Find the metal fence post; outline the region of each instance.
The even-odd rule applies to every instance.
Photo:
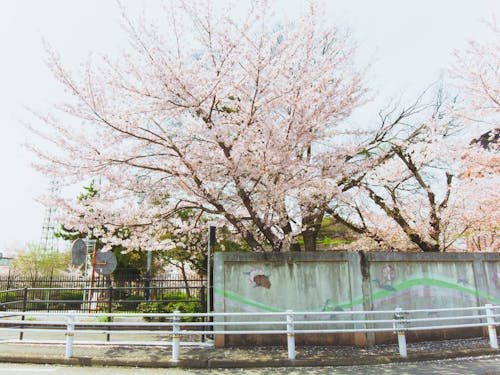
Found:
[[[205,286],[202,285],[200,289],[200,301],[202,308],[202,312],[206,313],[206,297],[205,299],[206,293]],[[201,341],[204,342],[205,342],[205,336],[203,333],[201,336]],[[206,322],[207,320],[206,316],[205,316],[202,318],[203,322]],[[202,328],[204,332],[206,329],[206,325],[202,325],[204,326]]]
[[[180,327],[179,323],[180,319],[180,311],[176,310],[172,313],[174,314],[173,318],[173,323],[172,344],[172,358],[173,360],[177,360],[179,359],[180,351]]]
[[[66,332],[66,345],[65,358],[70,359],[73,355],[73,343],[74,339],[75,323],[75,317],[74,315],[75,311],[70,311],[70,315],[68,315],[67,327]]]
[[[107,309],[109,314],[113,313],[112,312],[113,300],[112,296],[113,290],[113,288],[111,284],[108,289],[108,305]],[[109,325],[107,328],[108,329],[108,333],[106,335],[106,341],[109,342],[110,340],[110,335],[109,330],[110,332],[111,328]],[[112,317],[108,315],[107,319],[108,323],[112,321]]]
[[[485,307],[486,307],[486,311],[489,337],[490,347],[494,349],[498,349],[499,348],[498,344],[498,340],[495,325],[496,324],[493,314],[494,316],[493,309],[493,305],[491,304],[486,304]]]
[[[407,349],[405,332],[405,328],[404,315],[401,307],[396,307],[394,317],[393,327],[397,333],[398,338],[398,342],[399,354],[403,357],[407,357]]]
[[[288,355],[288,359],[294,360],[296,356],[295,347],[295,343],[294,322],[293,311],[291,310],[287,310],[286,320],[287,324],[286,326],[287,328],[287,341]]]
[[[25,312],[27,311],[28,290],[28,289],[26,286],[24,289],[23,296],[23,300],[22,311]],[[21,330],[20,333],[19,339],[22,341],[24,337],[24,331]],[[22,321],[26,320],[25,319],[25,315],[23,314],[21,318]],[[25,325],[21,325],[21,329],[23,329]]]

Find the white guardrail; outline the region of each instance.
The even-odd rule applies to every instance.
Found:
[[[0,332],[16,332],[20,334],[20,339],[0,339],[0,343],[15,342],[23,342],[23,334],[27,332],[48,333],[58,333],[65,336],[65,340],[29,340],[35,343],[65,343],[65,358],[72,358],[74,344],[151,345],[172,346],[172,360],[179,360],[181,346],[213,346],[210,342],[181,341],[181,337],[196,335],[254,335],[281,334],[287,335],[288,359],[295,359],[295,336],[303,334],[321,334],[367,332],[394,332],[398,338],[399,353],[402,357],[407,357],[406,332],[412,331],[435,330],[476,327],[488,327],[489,341],[491,348],[498,349],[496,326],[500,325],[500,307],[488,304],[480,307],[404,310],[398,307],[394,310],[374,311],[295,312],[291,310],[284,312],[256,313],[214,313],[196,314],[175,312],[170,314],[88,313],[71,312],[59,313],[35,312],[0,312]],[[110,334],[149,335],[154,334],[166,339],[162,341],[76,341],[74,337],[87,334],[106,334],[108,340]],[[162,322],[150,322],[136,321],[142,318],[167,320]],[[130,321],[102,321],[116,317],[125,317]],[[203,321],[185,322],[185,318],[196,318]]]

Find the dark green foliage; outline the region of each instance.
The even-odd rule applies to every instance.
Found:
[[[163,313],[166,311],[163,311],[164,307],[167,304],[163,302],[143,302],[138,305],[137,312],[144,313],[152,313],[156,314]],[[144,317],[144,321],[145,320],[149,322],[154,321],[158,321],[162,322],[166,320],[162,316],[161,318],[151,317]]]
[[[166,311],[170,313],[177,310],[183,313],[203,313],[203,307],[200,302],[194,302],[186,301],[184,302],[174,302],[167,304]],[[202,319],[199,317],[182,317],[182,321],[188,322],[199,321]]]
[[[83,291],[75,290],[67,290],[65,291],[61,291],[56,295],[51,295],[51,300],[56,300],[61,302],[56,302],[52,304],[52,308],[56,310],[60,310],[79,309],[82,303],[83,299]]]
[[[0,292],[0,311],[4,311],[7,310],[9,301],[10,302],[12,302],[16,301],[16,293],[14,292]]]
[[[14,292],[0,292],[0,303],[11,302],[16,300],[16,293]]]
[[[177,310],[183,313],[201,313],[205,311],[201,303],[197,300],[189,299],[185,293],[170,293],[162,296],[160,300],[148,302],[143,302],[138,305],[137,311],[143,313],[172,313]],[[143,317],[147,321],[165,321],[165,318]],[[199,321],[201,318],[183,318],[183,321],[189,322],[194,321]]]
[[[124,298],[117,302],[113,303],[113,311],[135,311],[137,310],[139,305],[144,301],[144,297],[140,295],[133,294]]]
[[[38,301],[34,300],[36,301],[28,302],[27,305],[27,311],[34,311],[43,310],[47,308],[47,302]]]
[[[319,245],[331,245],[332,247],[340,245],[344,245],[349,244],[355,241],[359,236],[353,231],[341,223],[338,222],[333,218],[329,216],[325,216],[322,221],[321,225],[316,242]],[[304,240],[302,236],[297,237],[297,243],[302,246],[304,245]]]
[[[243,241],[238,237],[231,233],[229,229],[225,226],[217,229],[217,233],[218,237],[217,239],[217,243],[214,250],[216,251],[233,252],[250,251],[250,248],[247,243]]]

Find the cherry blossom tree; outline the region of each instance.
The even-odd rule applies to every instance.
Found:
[[[500,30],[494,18],[488,25],[491,31],[491,40],[485,41],[470,41],[467,48],[455,52],[455,62],[450,71],[455,86],[459,91],[463,101],[462,106],[458,108],[457,114],[474,122],[485,123],[494,127],[499,127],[500,103]]]
[[[433,102],[426,104],[420,99],[412,106],[399,111],[393,110],[381,117],[382,124],[374,139],[368,142],[363,152],[357,156],[363,168],[341,181],[345,194],[332,202],[328,211],[333,217],[358,233],[365,235],[372,240],[365,242],[365,246],[392,250],[412,248],[427,252],[447,251],[453,249],[457,240],[480,227],[489,232],[495,231],[499,221],[498,203],[500,199],[498,192],[498,175],[485,175],[481,180],[459,178],[464,168],[464,150],[471,148],[465,125],[443,101],[443,96],[439,94]]]
[[[492,41],[471,41],[466,49],[456,52],[456,61],[450,70],[453,83],[459,94],[457,98],[443,103],[440,96],[432,103],[425,105],[420,101],[404,110],[391,112],[383,116],[380,130],[357,157],[361,166],[357,173],[345,177],[339,182],[344,191],[344,196],[337,196],[328,209],[329,214],[355,231],[366,236],[363,245],[358,241],[354,246],[376,247],[386,249],[415,248],[424,251],[445,251],[453,249],[459,239],[467,238],[469,247],[481,251],[498,251],[498,228],[500,221],[499,169],[500,69],[500,31],[493,21],[490,25],[492,32]]]
[[[321,8],[313,1],[300,18],[290,23],[278,23],[267,0],[252,1],[244,17],[237,15],[231,7],[222,8],[211,1],[179,1],[166,10],[162,25],[134,21],[124,15],[124,27],[130,39],[131,49],[115,60],[108,56],[88,62],[83,71],[73,75],[64,67],[57,53],[49,49],[49,63],[56,77],[67,89],[70,99],[58,108],[59,112],[39,116],[46,126],[33,130],[39,135],[57,146],[57,151],[36,148],[41,160],[39,169],[69,182],[100,176],[99,196],[92,198],[92,210],[70,201],[58,201],[75,230],[99,236],[110,246],[117,241],[128,248],[158,249],[176,247],[165,234],[169,229],[168,221],[179,212],[189,209],[200,217],[207,214],[230,226],[255,251],[287,251],[294,237],[303,233],[308,250],[313,249],[325,206],[339,191],[334,177],[347,174],[350,166],[343,155],[356,154],[357,146],[340,142],[342,137],[358,132],[338,125],[366,100],[361,75],[354,65],[354,44],[347,32],[323,21]],[[131,230],[127,237],[106,237],[106,233],[117,233],[119,227]]]
[[[463,152],[463,170],[461,175],[462,185],[469,185],[469,190],[485,196],[484,186],[490,186],[492,179],[498,187],[500,168],[499,144],[500,126],[500,30],[494,18],[488,25],[491,31],[491,38],[486,41],[471,41],[466,49],[456,52],[455,63],[450,70],[454,85],[459,91],[461,100],[456,115],[468,121],[471,134],[473,139]],[[488,193],[489,200],[478,207],[470,206],[469,220],[475,220],[475,224],[468,234],[468,242],[471,249],[482,251],[496,251],[500,250],[498,231],[500,220],[498,215],[500,199],[497,192]]]

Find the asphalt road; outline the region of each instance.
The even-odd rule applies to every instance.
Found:
[[[59,375],[71,374],[80,375],[85,374],[100,375],[104,374],[123,375],[153,375],[157,374],[168,375],[200,375],[204,374],[221,375],[243,374],[248,375],[300,375],[304,374],[319,375],[360,375],[384,375],[388,374],[409,375],[450,375],[465,374],[488,375],[500,375],[500,356],[480,357],[439,361],[369,366],[334,367],[296,368],[273,368],[251,369],[205,369],[197,370],[175,369],[154,369],[119,367],[73,367],[58,365],[37,365],[0,363],[0,375],[26,375],[36,374]]]

